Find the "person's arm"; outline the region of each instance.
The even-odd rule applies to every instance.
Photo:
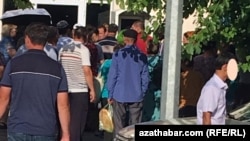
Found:
[[[145,62],[143,68],[141,77],[142,79],[142,92],[145,94],[148,88],[149,80],[149,75],[148,64],[147,57],[145,57]]]
[[[106,83],[108,91],[108,102],[111,103],[112,103],[113,99],[113,94],[115,86],[117,82],[118,74],[118,61],[116,56],[115,53],[114,53],[112,57],[112,61],[111,65],[109,69],[107,80],[107,83]]]
[[[201,124],[206,125],[211,125],[211,114],[213,113],[209,112],[203,112],[202,120],[203,119],[202,121],[204,122]]]
[[[4,66],[2,65],[0,65],[0,81],[3,75],[4,70]]]
[[[205,85],[202,90],[199,100],[201,100],[200,103],[201,104],[200,106],[202,113],[202,124],[204,125],[208,125],[213,124],[211,119],[213,114],[214,114],[218,111],[215,110],[218,108],[218,101],[220,93],[215,89],[217,89],[216,86],[210,85]]]
[[[69,102],[68,93],[66,92],[58,92],[57,97],[57,103],[59,119],[61,127],[61,141],[69,141],[70,133],[69,129],[70,121],[70,117]]]
[[[98,60],[99,62],[98,63],[102,64],[104,61],[104,56],[102,48],[99,44],[96,44],[96,47],[98,51]]]
[[[10,100],[11,88],[9,87],[1,86],[0,89],[0,119],[1,119],[7,108]]]
[[[93,78],[94,80],[93,76],[90,66],[83,66],[83,70],[86,80],[88,86],[90,90],[89,94],[90,92],[90,102],[94,102],[96,98],[96,96],[94,87]]]

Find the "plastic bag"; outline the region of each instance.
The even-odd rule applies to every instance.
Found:
[[[96,97],[96,99],[97,97],[96,102],[99,102],[101,96],[102,90],[104,86],[104,81],[102,77],[100,71],[96,77],[94,77],[94,82],[93,80],[94,84],[94,90],[95,88]]]
[[[100,110],[99,115],[99,130],[103,130],[109,132],[113,132],[114,128],[112,116],[113,116],[113,110],[112,105],[108,104],[106,105]]]

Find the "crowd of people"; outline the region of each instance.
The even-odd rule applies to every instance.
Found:
[[[30,140],[40,140],[53,141],[57,140],[66,141],[82,141],[83,134],[87,129],[91,128],[104,138],[104,141],[112,141],[115,135],[123,128],[130,125],[145,121],[152,121],[160,119],[160,108],[163,50],[163,41],[155,42],[152,36],[146,35],[143,21],[135,21],[130,28],[119,31],[118,25],[112,23],[107,25],[101,25],[97,27],[89,25],[83,26],[77,23],[72,27],[64,20],[58,22],[55,26],[38,23],[34,23],[27,26],[22,32],[21,36],[17,36],[18,25],[4,25],[5,33],[0,43],[1,54],[0,65],[1,86],[0,91],[0,115],[3,125],[7,123],[9,141]],[[229,60],[235,57],[227,51],[218,54],[215,42],[209,42],[202,45],[203,52],[195,57],[191,60],[183,58],[181,62],[179,117],[184,117],[197,116],[198,124],[225,124],[226,105],[227,73],[226,67]],[[114,130],[112,133],[105,131],[99,131],[98,111],[108,104],[111,104],[113,108],[113,116]],[[103,79],[103,87],[101,91],[97,91],[94,82],[99,73]]]
[[[155,44],[152,37],[149,34],[145,40],[142,36],[145,34],[143,21],[135,21],[130,28],[123,30],[121,34],[122,42],[118,42],[118,26],[113,23],[96,27],[89,25],[83,26],[76,23],[72,28],[66,20],[61,20],[55,26],[38,23],[33,23],[25,27],[23,31],[19,30],[17,25],[3,25],[8,27],[7,34],[1,39],[1,69],[0,110],[1,124],[5,125],[8,130],[8,140],[15,141],[19,139],[26,139],[57,140],[58,138],[62,141],[81,141],[85,131],[91,128],[104,138],[105,141],[111,141],[117,132],[125,126],[148,120],[155,120],[159,119],[159,91],[156,98],[150,100],[152,107],[149,112],[143,105],[146,105],[144,101],[146,94],[155,91],[161,90],[153,86],[153,76],[151,76],[153,69],[156,64],[161,64],[161,57],[159,54],[159,44]],[[112,133],[104,131],[99,131],[98,111],[107,104],[111,104],[114,110],[113,114],[114,130]],[[95,88],[94,80],[99,73],[103,79],[104,87],[98,94]],[[24,33],[17,37],[17,30]],[[152,62],[151,68],[147,65]]]

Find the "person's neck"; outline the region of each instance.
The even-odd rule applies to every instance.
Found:
[[[108,33],[107,36],[110,37],[115,37],[117,35],[114,33]]]
[[[74,38],[74,41],[76,41],[80,42],[84,44],[84,40],[82,39]]]
[[[44,46],[38,45],[34,45],[31,47],[26,49],[28,49],[41,50],[45,49],[44,48]]]
[[[130,46],[134,45],[134,43],[127,43],[126,46]]]
[[[226,81],[227,80],[227,76],[224,74],[225,73],[220,70],[216,70],[215,73],[221,80]]]

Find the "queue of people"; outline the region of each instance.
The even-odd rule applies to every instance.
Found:
[[[96,27],[88,25],[84,26],[77,24],[72,27],[64,20],[57,22],[56,26],[50,26],[39,23],[35,23],[28,25],[18,43],[12,43],[14,35],[12,35],[13,28],[8,29],[9,34],[6,38],[13,47],[1,46],[2,59],[0,61],[1,80],[0,97],[0,118],[8,114],[8,138],[10,141],[29,140],[64,141],[81,141],[87,126],[91,126],[93,121],[94,130],[98,130],[98,110],[108,104],[113,106],[113,116],[114,130],[112,133],[104,131],[99,132],[103,137],[105,141],[112,141],[115,136],[123,127],[145,121],[152,121],[160,119],[160,106],[162,71],[162,54],[160,53],[164,48],[162,42],[154,42],[153,38],[149,35],[142,39],[144,32],[144,23],[141,21],[135,21],[130,28],[122,31],[122,42],[117,41],[118,26],[114,24],[104,25]],[[225,106],[225,95],[227,86],[225,82],[227,78],[226,68],[228,61],[234,57],[230,54],[221,53],[218,57],[213,54],[214,44],[211,43],[203,46],[204,53],[196,56],[192,61],[183,59],[181,67],[179,117],[197,116],[197,124],[224,124],[226,111]],[[96,93],[94,82],[94,78],[100,73],[104,80],[104,86],[100,93]],[[10,51],[15,46],[15,51]],[[203,68],[204,62],[207,69]],[[5,43],[5,37],[1,44]],[[92,113],[97,110],[97,114]],[[18,28],[14,25],[14,29]]]
[[[91,110],[91,103],[95,106],[102,101],[102,108],[108,103],[113,104],[114,112],[114,120],[115,129],[113,133],[108,133],[104,131],[103,135],[105,141],[111,141],[116,133],[122,128],[128,125],[137,123],[141,121],[143,105],[143,98],[148,88],[149,78],[147,55],[140,49],[147,50],[146,43],[139,48],[136,43],[143,31],[137,31],[133,29],[128,29],[123,33],[124,43],[119,45],[116,38],[118,32],[118,26],[110,23],[108,27],[102,26],[97,27],[91,26],[84,26],[77,24],[71,28],[65,19],[57,23],[56,26],[50,26],[40,23],[34,23],[27,26],[23,32],[23,36],[19,38],[15,45],[15,52],[6,55],[13,58],[6,60],[4,57],[3,64],[0,93],[0,117],[7,113],[8,117],[7,127],[8,129],[8,140],[28,139],[41,140],[81,141],[90,117]],[[93,81],[99,71],[101,71],[103,64],[107,64],[109,69],[105,72],[106,78],[105,87],[100,95],[96,94]],[[129,120],[124,124],[124,117],[128,113]],[[3,50],[8,48],[0,46]],[[125,91],[130,88],[130,92]],[[125,93],[120,93],[121,89]],[[100,34],[103,30],[104,34]],[[119,111],[123,111],[122,115]],[[100,101],[95,100],[100,99]]]

